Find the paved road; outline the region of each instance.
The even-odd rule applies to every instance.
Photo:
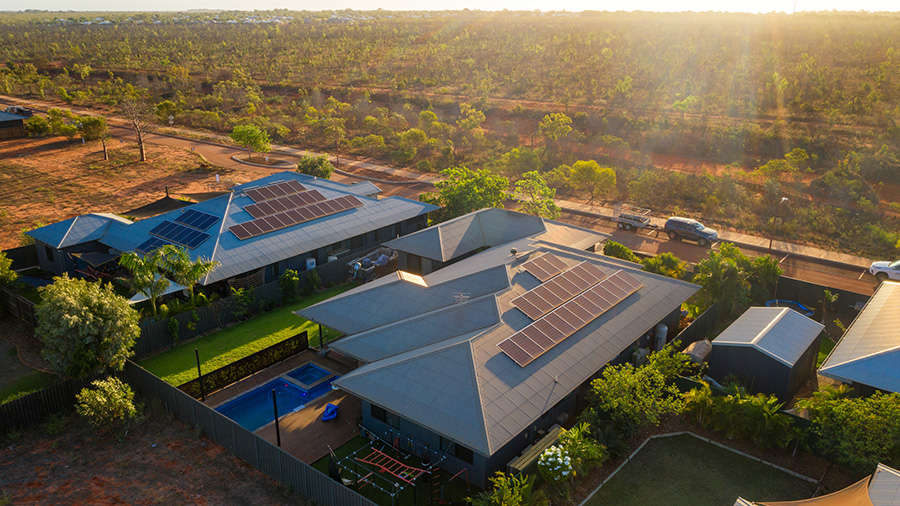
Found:
[[[778,257],[786,275],[837,288],[870,294],[877,285],[876,280],[866,272],[871,260],[863,258],[775,240],[772,247],[773,255]],[[637,233],[617,230],[609,218],[614,213],[611,208],[561,200],[556,201],[564,211],[561,220],[611,234],[614,240],[642,253],[651,254],[670,252],[689,262],[697,262],[707,256],[707,249],[692,243],[668,240],[665,236],[655,237],[644,231]],[[273,145],[272,156],[291,162],[286,166],[271,168],[249,164],[239,161],[248,154],[244,149],[217,143],[226,141],[226,137],[171,128],[169,132],[181,132],[192,137],[200,135],[210,140],[206,142],[167,134],[149,134],[146,138],[148,143],[193,149],[217,166],[264,175],[290,169],[301,157],[319,154],[314,152],[286,146]],[[364,161],[341,159],[341,164],[384,173],[410,180],[402,183],[381,180],[376,183],[386,197],[395,195],[415,199],[423,192],[432,191],[436,176]],[[733,242],[750,254],[766,254],[770,239],[722,230],[719,235],[722,240]],[[114,137],[134,139],[134,134],[124,119],[107,116]],[[40,110],[60,105],[0,96],[0,102],[24,105]],[[346,173],[333,174],[333,180],[349,183],[370,179]],[[90,109],[71,108],[77,114],[97,114]],[[664,219],[654,217],[652,222],[661,227]]]

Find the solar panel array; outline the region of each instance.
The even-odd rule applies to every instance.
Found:
[[[298,208],[322,201],[327,199],[317,190],[310,190],[250,205],[244,206],[244,210],[255,218],[260,218]]]
[[[284,181],[257,188],[249,189],[243,192],[255,202],[261,202],[274,199],[281,197],[298,193],[307,190],[304,186],[295,181]]]
[[[517,298],[512,300],[512,304],[533,320],[537,320],[547,313],[599,282],[604,277],[604,273],[588,261],[584,261]]]
[[[191,209],[186,211],[172,221],[194,228],[203,232],[220,219],[213,215]]]
[[[229,229],[238,239],[243,240],[264,234],[273,231],[309,221],[351,209],[360,207],[364,204],[356,196],[347,195],[334,199],[326,200],[302,207],[271,215],[229,227]]]
[[[172,243],[186,247],[192,250],[211,237],[211,235],[172,221],[167,220],[154,227],[150,232],[150,234],[166,240]]]
[[[563,261],[554,255],[546,252],[545,254],[527,262],[522,266],[525,270],[533,275],[542,282],[544,282],[565,270],[567,266]]]
[[[525,366],[600,316],[643,286],[635,278],[620,269],[610,276],[498,344],[498,347],[520,366]]]
[[[161,239],[157,237],[152,237],[135,248],[138,252],[146,254],[152,253],[155,250],[165,245],[172,244],[165,240]]]

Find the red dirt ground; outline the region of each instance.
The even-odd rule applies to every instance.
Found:
[[[312,504],[297,495],[287,495],[285,489],[276,482],[230,454],[222,447],[203,437],[199,437],[181,422],[167,417],[162,406],[155,406],[144,420],[134,423],[123,441],[124,430],[103,434],[90,427],[85,420],[73,415],[66,420],[64,430],[54,435],[50,424],[33,428],[15,438],[7,437],[0,452],[0,503],[5,495],[14,505],[36,505],[89,504],[98,506],[127,504],[218,505],[305,505]]]

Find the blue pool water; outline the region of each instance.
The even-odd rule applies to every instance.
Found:
[[[276,379],[242,395],[216,408],[217,411],[233,420],[246,429],[253,431],[273,421],[274,415],[271,391],[275,390],[278,407],[279,417],[302,408],[307,403],[331,391],[331,383],[336,377],[321,383],[308,391],[283,379]]]
[[[765,302],[766,307],[787,307],[793,309],[801,314],[808,317],[812,317],[815,311],[798,302],[780,299],[774,299]]]
[[[306,385],[311,385],[323,378],[331,374],[330,372],[315,365],[310,363],[303,366],[289,373],[289,376]]]

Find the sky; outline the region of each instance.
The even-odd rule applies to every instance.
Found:
[[[123,2],[119,0],[0,0],[0,11],[15,11],[27,9],[74,11],[172,11],[194,9],[240,10],[285,8],[293,10],[327,10],[348,8],[362,10],[371,10],[382,8],[388,10],[452,10],[464,8],[486,10],[561,10],[574,11],[593,10],[602,11],[635,10],[669,12],[678,11],[715,11],[761,13],[777,11],[784,12],[801,11],[835,10],[848,11],[900,11],[900,0],[629,0],[625,2],[605,0],[430,0],[426,2],[419,0],[331,0],[327,2],[304,0],[259,0],[249,3],[244,0],[155,0],[145,3]]]

